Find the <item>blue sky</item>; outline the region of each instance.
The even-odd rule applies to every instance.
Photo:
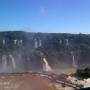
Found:
[[[33,32],[57,32],[66,33],[90,33],[90,0],[0,0],[0,31],[13,30],[21,30]]]

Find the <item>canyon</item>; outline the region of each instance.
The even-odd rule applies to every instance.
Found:
[[[90,62],[89,60],[90,56],[90,35],[88,34],[77,34],[59,33],[35,33],[19,31],[9,31],[5,32],[0,32],[0,73],[17,73],[33,71],[40,72],[52,70],[61,70],[67,68],[79,68],[89,66]]]

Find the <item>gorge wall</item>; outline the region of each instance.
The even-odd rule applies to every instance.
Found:
[[[22,72],[26,72],[31,70],[34,71],[43,71],[43,66],[45,63],[43,60],[43,58],[45,58],[52,69],[58,68],[59,69],[63,68],[64,67],[76,67],[85,66],[90,64],[90,35],[82,34],[75,34],[57,33],[34,33],[19,31],[9,31],[5,32],[0,32],[0,73],[9,73]]]

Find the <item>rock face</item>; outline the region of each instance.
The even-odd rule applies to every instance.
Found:
[[[64,34],[57,33],[59,34],[53,33],[31,33],[27,32],[17,31],[9,32],[9,31],[7,32],[0,32],[0,73],[10,73],[23,72],[27,72],[31,70],[36,71],[43,71],[43,58],[45,57],[47,61],[48,65],[50,65],[51,69],[59,69],[65,67],[81,67],[82,63],[85,67],[85,65],[89,65],[90,61],[90,35],[80,34],[68,34],[62,33]]]

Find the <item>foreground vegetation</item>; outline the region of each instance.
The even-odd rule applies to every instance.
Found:
[[[75,72],[75,76],[79,79],[85,79],[90,78],[90,68],[88,67],[84,69],[78,69],[76,73]]]

